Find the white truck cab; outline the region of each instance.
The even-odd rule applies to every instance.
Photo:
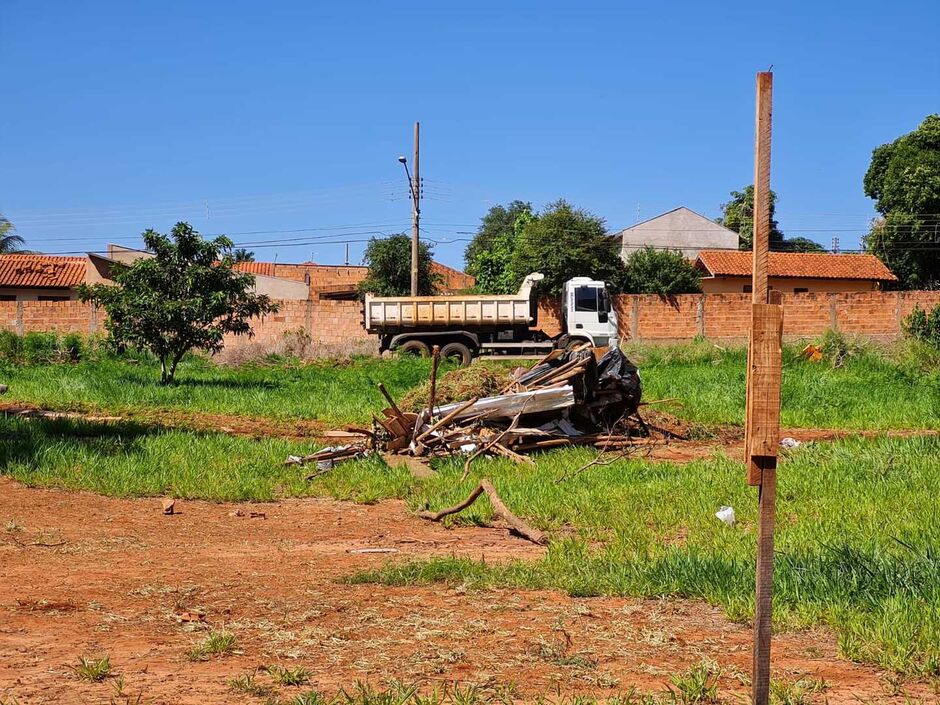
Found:
[[[564,332],[571,341],[586,341],[597,347],[610,346],[617,347],[618,324],[616,312],[612,308],[610,295],[604,281],[594,280],[587,277],[575,277],[565,282],[562,304],[562,309],[564,316]]]

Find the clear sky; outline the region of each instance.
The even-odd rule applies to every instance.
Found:
[[[806,235],[827,245],[838,235],[843,249],[856,247],[874,210],[861,184],[873,148],[915,128],[926,115],[940,110],[940,1],[756,2],[371,2],[127,2],[4,0],[0,5],[0,54],[4,96],[0,124],[0,212],[13,221],[31,249],[53,252],[100,250],[108,240],[134,245],[148,226],[166,232],[176,220],[187,220],[204,233],[226,233],[264,259],[341,263],[348,240],[351,262],[359,263],[366,238],[410,229],[410,208],[399,154],[411,155],[413,121],[422,122],[423,224],[443,262],[460,265],[465,241],[489,206],[520,198],[540,207],[560,196],[605,218],[613,230],[683,204],[713,218],[730,191],[752,182],[755,71],[775,67],[773,185],[779,196],[778,219],[786,235]]]

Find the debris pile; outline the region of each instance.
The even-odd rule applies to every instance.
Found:
[[[289,457],[286,464],[317,464],[312,478],[329,471],[337,463],[374,452],[424,459],[437,456],[465,455],[467,469],[480,454],[503,456],[522,463],[533,463],[525,454],[534,451],[565,446],[590,446],[603,451],[615,451],[664,442],[649,438],[650,428],[638,414],[642,389],[638,369],[617,349],[604,350],[585,347],[570,351],[554,350],[529,369],[517,368],[498,394],[438,404],[436,398],[438,355],[434,357],[426,405],[417,412],[404,411],[381,383],[377,387],[388,403],[381,416],[373,415],[373,429],[351,428],[331,435],[349,441],[302,457]]]
[[[320,476],[344,460],[379,452],[393,465],[408,465],[413,473],[430,472],[426,461],[432,457],[459,455],[465,457],[463,480],[468,476],[472,462],[483,454],[506,457],[521,463],[534,463],[526,454],[533,451],[566,446],[588,446],[597,449],[597,457],[580,468],[565,473],[558,481],[570,479],[591,466],[608,464],[640,448],[666,441],[649,437],[651,428],[639,415],[641,387],[638,370],[618,349],[604,350],[585,348],[568,351],[555,350],[529,369],[517,368],[508,380],[503,378],[496,387],[490,373],[483,376],[481,386],[498,393],[437,403],[439,351],[435,348],[430,379],[420,405],[409,406],[417,411],[404,411],[381,383],[377,386],[389,405],[380,415],[374,415],[372,429],[349,428],[329,435],[345,442],[302,457],[288,457],[287,464],[316,464],[308,480]],[[435,522],[466,509],[485,493],[496,516],[504,520],[513,532],[540,545],[548,541],[544,533],[528,525],[505,507],[489,480],[483,479],[468,497],[458,505],[436,512],[420,512],[421,517]],[[453,400],[453,384],[445,384],[445,395]],[[614,454],[613,459],[601,460],[603,454]],[[467,394],[474,387],[468,383]]]
[[[607,450],[635,444],[638,438],[648,436],[648,429],[637,413],[640,402],[641,386],[637,368],[617,349],[607,351],[598,360],[595,350],[585,348],[572,351],[553,351],[530,369],[518,369],[499,394],[438,405],[435,397],[436,357],[430,382],[430,396],[426,407],[417,412],[404,412],[383,386],[378,386],[389,405],[380,416],[373,416],[373,430],[360,429],[368,441],[325,451],[300,460],[322,462],[372,450],[423,457],[460,454],[468,456],[468,462],[482,454],[501,455],[519,462],[532,462],[523,454],[536,450],[571,445],[585,445]]]

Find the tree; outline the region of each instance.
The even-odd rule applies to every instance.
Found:
[[[408,296],[411,290],[411,237],[404,234],[399,234],[386,238],[371,238],[366,248],[363,260],[368,267],[367,277],[358,285],[360,294],[370,293],[380,296]],[[419,242],[418,279],[418,294],[423,296],[435,294],[438,277],[432,272],[433,250],[424,240]]]
[[[234,263],[255,262],[255,253],[244,248],[239,248],[234,251],[233,256]]]
[[[875,208],[883,216],[875,220],[865,241],[867,251],[879,257],[898,278],[900,288],[940,289],[940,114],[927,116],[916,130],[875,149],[863,183],[865,194],[876,201]]]
[[[82,285],[78,291],[80,298],[103,306],[109,315],[106,325],[112,344],[119,348],[129,346],[151,351],[161,362],[161,382],[167,384],[174,380],[177,367],[184,355],[192,350],[202,350],[214,354],[224,349],[223,336],[228,333],[254,335],[249,322],[254,317],[277,311],[277,306],[267,296],[253,293],[254,275],[233,270],[232,242],[223,236],[207,241],[187,223],[181,222],[174,226],[170,238],[151,229],[143,233],[143,242],[153,257],[137,259],[132,265],[122,267],[115,277],[116,286],[106,284]]]
[[[754,191],[753,185],[748,185],[741,191],[731,191],[732,200],[721,205],[722,217],[716,219],[716,222],[739,234],[739,248],[743,250],[751,250],[753,245],[753,225]],[[785,238],[774,216],[778,197],[775,192],[770,191],[770,226],[769,243],[771,251],[800,252],[826,252],[825,248],[811,239],[804,237]]]
[[[715,221],[739,234],[739,247],[746,250],[752,248],[753,232],[754,185],[748,185],[741,191],[731,191],[732,200],[726,203],[721,204],[722,216]],[[776,192],[770,191],[770,237],[771,249],[777,249],[774,245],[783,241],[784,237],[774,217],[777,198]]]
[[[512,270],[512,255],[515,249],[516,235],[532,216],[531,204],[517,200],[506,206],[498,205],[491,208],[483,218],[476,234],[465,250],[466,272],[477,279],[476,289],[482,293],[493,294],[513,293],[524,275],[518,276]]]
[[[520,274],[513,269],[513,258],[519,236],[534,217],[529,204],[515,201],[506,209],[501,206],[492,207],[484,218],[478,233],[468,247],[465,256],[468,261],[467,272],[476,278],[476,290],[485,294],[508,294],[516,291],[526,273]]]
[[[10,254],[22,251],[22,246],[26,243],[23,238],[15,233],[15,229],[12,223],[1,215],[0,218],[0,254]]]
[[[680,294],[701,292],[701,273],[679,250],[658,250],[651,247],[646,247],[634,252],[626,262],[626,272],[622,288],[624,293],[639,294],[657,294],[667,296]]]
[[[561,294],[565,281],[576,276],[586,276],[616,283],[623,280],[624,266],[620,256],[620,243],[618,239],[607,234],[604,220],[583,210],[575,208],[563,199],[548,205],[542,213],[531,218],[517,234],[511,266],[518,286],[524,276],[532,272],[540,272],[546,276],[539,286],[542,292],[554,295]]]
[[[772,249],[789,252],[796,252],[823,253],[827,251],[822,245],[806,237],[793,237],[786,238]]]

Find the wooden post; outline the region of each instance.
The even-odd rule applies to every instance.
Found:
[[[762,71],[757,76],[753,234],[752,313],[746,388],[746,411],[745,442],[748,484],[758,486],[758,517],[755,610],[753,642],[752,699],[753,705],[767,705],[769,701],[773,572],[773,559],[777,453],[779,429],[783,315],[779,292],[769,292],[768,271],[770,220],[770,162],[772,102],[772,73]]]

